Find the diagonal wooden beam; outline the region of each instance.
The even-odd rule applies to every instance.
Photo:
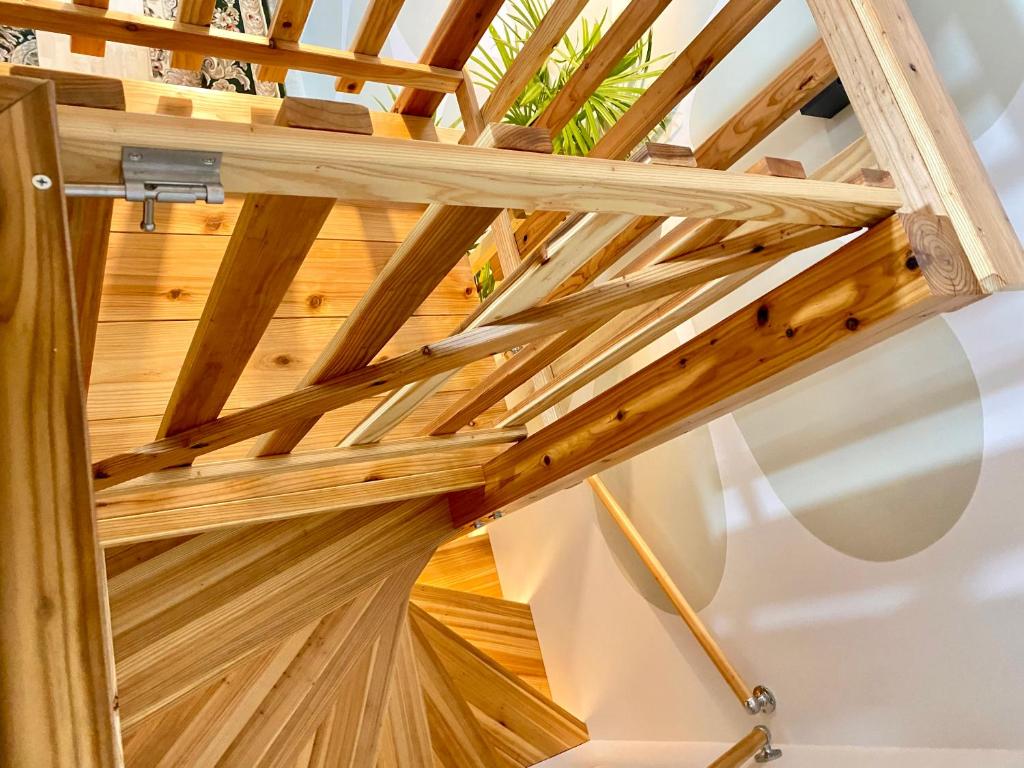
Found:
[[[122,43],[225,58],[339,76],[350,76],[403,86],[407,85],[428,91],[453,92],[461,80],[461,72],[441,67],[422,65],[298,43],[272,42],[268,38],[216,29],[194,23],[164,20],[137,14],[81,7],[55,0],[0,0],[0,23],[72,35],[85,35]]]
[[[272,19],[269,31],[269,39],[276,44],[283,42],[297,43],[300,39],[312,7],[313,0],[279,0]],[[256,68],[256,79],[271,82],[283,83],[287,75],[288,68],[279,66],[261,65]],[[375,51],[364,51],[353,48],[352,52],[358,54],[367,54],[375,56],[379,53],[379,48]]]
[[[504,0],[451,0],[445,13],[439,21],[420,58],[421,64],[457,70],[462,70],[468,62],[473,52],[500,8]],[[401,114],[431,117],[444,97],[440,94],[413,87],[402,88],[391,110]]]
[[[0,170],[0,196],[4,209],[0,246],[4,275],[0,296],[0,420],[6,434],[0,445],[3,469],[0,473],[0,664],[0,751],[6,764],[61,768],[107,768],[121,763],[104,570],[94,531],[93,501],[87,474],[88,454],[81,373],[75,326],[71,259],[57,146],[54,86],[43,80],[0,77],[0,138],[7,154]]]
[[[670,0],[649,0],[648,2],[632,3],[625,6],[608,30],[601,37],[582,65],[576,69],[565,85],[532,124],[545,129],[555,136],[566,126],[589,96],[605,79],[654,22],[669,4]]]
[[[377,767],[382,768],[416,768],[432,764],[431,740],[416,654],[408,619],[406,614],[399,634],[394,667],[394,676],[389,693],[381,736]]]
[[[809,5],[839,71],[857,115],[883,166],[890,171],[906,198],[906,212],[947,218],[974,274],[986,292],[1024,288],[1024,251],[958,113],[937,71],[926,44],[904,0],[809,0]]]
[[[487,483],[484,489],[460,493],[452,498],[455,522],[460,526],[505,506],[522,504],[587,477],[598,468],[621,461],[803,377],[940,312],[952,310],[978,298],[978,294],[953,297],[934,295],[916,261],[900,219],[891,217],[839,251],[547,427],[485,465]]]
[[[404,3],[404,0],[370,0],[365,11],[352,44],[352,50],[357,53],[377,56],[382,49]],[[335,87],[336,91],[354,94],[360,93],[366,81],[341,77],[336,80]]]
[[[435,205],[430,207],[388,263],[303,380],[303,386],[317,384],[366,366],[483,232],[498,212],[494,209]],[[514,126],[495,127],[482,133],[476,142],[480,146],[550,151],[550,143],[542,131]],[[279,429],[258,444],[255,452],[259,455],[289,453],[316,422],[312,419],[294,423]]]
[[[642,97],[611,127],[589,154],[593,158],[624,158],[645,139],[654,127],[676,107],[689,92],[778,4],[778,0],[730,0],[646,90]],[[517,244],[524,259],[534,253],[559,226],[566,214],[548,210],[532,214],[517,228]],[[698,164],[703,168],[717,168],[722,166],[705,162],[698,156]]]
[[[109,581],[121,714],[127,728],[209,681],[236,662],[282,641],[414,562],[422,564],[451,532],[447,503],[443,497],[357,511],[346,515],[294,520],[199,535],[127,571]],[[205,652],[194,652],[199,643]]]
[[[333,197],[302,197],[256,194],[246,197],[188,351],[183,361],[158,432],[158,437],[175,434],[215,419],[222,409],[336,202]],[[276,124],[295,126],[316,125],[319,129],[361,134],[373,133],[367,109],[356,105],[287,97],[278,114]]]
[[[504,119],[509,109],[525,88],[533,76],[538,72],[573,22],[587,4],[587,0],[554,0],[536,28],[528,38],[484,104],[481,110],[485,123],[498,122]]]

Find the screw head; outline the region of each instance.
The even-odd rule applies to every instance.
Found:
[[[48,190],[54,185],[50,177],[44,174],[35,174],[31,180],[33,185],[36,189],[43,190]]]
[[[214,158],[203,158],[201,163],[205,166],[213,166],[215,162]]]
[[[135,152],[130,152],[128,156],[129,161],[136,162],[141,161],[142,157],[141,153]]]

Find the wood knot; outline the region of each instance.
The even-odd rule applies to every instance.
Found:
[[[103,479],[107,479],[111,476],[108,473],[102,470],[95,470],[93,477],[98,480]]]
[[[317,294],[311,294],[307,299],[307,303],[310,308],[317,309],[323,305],[325,298],[323,295]]]
[[[186,294],[182,289],[178,288],[174,288],[169,290],[166,295],[168,299],[173,301],[179,299]]]
[[[433,351],[429,345],[423,345],[420,350],[421,354],[425,356],[429,356],[433,355]]]
[[[621,409],[617,411],[617,412],[615,417],[617,421],[622,421],[626,418],[627,412]]]
[[[474,293],[475,291],[473,287],[471,286],[467,286],[464,292],[467,297],[471,297]]]
[[[769,310],[766,305],[761,305],[758,309],[756,315],[757,323],[760,328],[768,324],[770,316]]]
[[[139,28],[137,24],[130,22],[125,25],[125,29],[130,32],[137,32]]]
[[[685,367],[687,363],[687,357],[686,359],[685,357],[680,359],[678,363],[679,367],[685,368]]]
[[[209,443],[202,442],[198,442],[188,446],[190,450],[200,450],[209,446]]]
[[[785,334],[787,338],[792,338],[795,336],[796,332],[792,327],[787,327]]]
[[[906,268],[911,271],[916,271],[919,267],[919,263],[917,257],[912,255],[906,259],[905,264]]]
[[[550,466],[552,462],[550,455],[544,455],[542,459],[543,464],[546,466]]]
[[[289,355],[285,354],[274,356],[273,360],[274,364],[284,367],[290,365],[292,361],[292,359]]]
[[[855,331],[859,328],[860,322],[856,317],[851,317],[846,320],[845,325],[846,328],[851,331]]]

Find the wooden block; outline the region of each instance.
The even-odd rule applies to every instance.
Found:
[[[662,143],[649,142],[644,145],[642,149],[634,159],[639,162],[649,161],[656,164],[694,168],[698,167],[696,158],[693,149],[689,147]]]
[[[798,161],[772,157],[763,157],[747,170],[747,173],[786,178],[806,179],[807,175],[803,165]]]
[[[891,189],[895,189],[895,182],[891,174],[887,171],[878,169],[866,168],[862,168],[850,181],[850,183],[886,188]]]
[[[366,106],[345,102],[314,99],[287,96],[282,102],[281,109],[277,117],[277,124],[292,127],[366,135],[373,135],[373,125]]]
[[[54,84],[57,104],[123,111],[127,108],[123,82],[118,79],[72,72],[19,65],[11,65],[10,75],[51,80]]]
[[[477,145],[496,149],[511,150],[550,155],[553,151],[551,140],[546,131],[530,126],[521,126],[504,123],[491,123],[486,126],[475,141]]]

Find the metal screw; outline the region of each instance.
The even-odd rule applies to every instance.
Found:
[[[54,185],[50,177],[44,174],[35,174],[31,180],[33,185],[36,189],[43,190],[48,190]]]
[[[141,161],[142,157],[141,153],[136,152],[132,152],[128,154],[128,159],[133,162]]]
[[[215,162],[214,158],[203,158],[201,163],[205,166],[212,166],[216,163]]]

